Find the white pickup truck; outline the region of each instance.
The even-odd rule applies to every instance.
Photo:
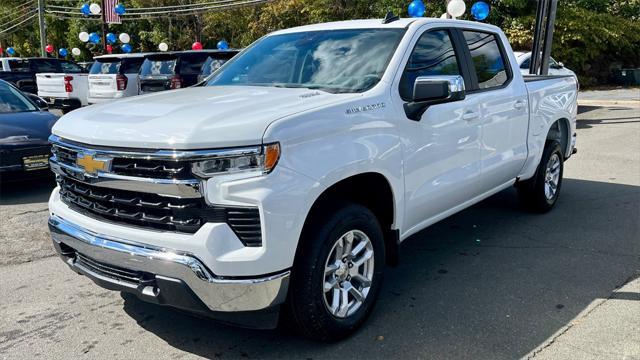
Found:
[[[355,330],[371,312],[381,287],[385,266],[397,263],[399,243],[432,224],[515,184],[526,207],[541,212],[550,210],[557,201],[562,183],[563,162],[575,152],[576,84],[574,77],[542,76],[523,78],[504,33],[494,26],[457,20],[392,18],[319,24],[278,31],[262,38],[217,70],[205,85],[117,101],[117,106],[100,104],[63,116],[53,128],[51,168],[57,173],[58,186],[51,195],[49,224],[55,247],[67,265],[105,288],[133,293],[145,301],[176,307],[247,326],[274,327],[281,309],[306,337],[324,340],[341,339]]]
[[[36,74],[36,80],[38,91],[38,95],[49,103],[49,107],[59,109],[65,113],[87,105],[88,87],[88,71],[72,61],[60,60],[61,73],[57,73],[45,72]]]

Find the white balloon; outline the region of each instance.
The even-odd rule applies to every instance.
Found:
[[[164,52],[168,50],[168,45],[166,43],[162,42],[163,43],[160,43],[158,47],[160,51]]]
[[[443,13],[440,17],[442,19],[448,19],[448,15],[447,13]]]
[[[71,51],[74,56],[79,56],[81,54],[81,50],[78,48],[73,48]]]
[[[119,40],[124,44],[126,44],[130,42],[130,36],[126,33],[121,33],[119,36]]]
[[[95,15],[97,15],[101,13],[101,7],[100,5],[96,3],[92,3],[89,8],[91,13]]]
[[[79,35],[79,39],[83,42],[87,42],[89,39],[89,34],[86,32],[80,32]]]
[[[448,3],[447,8],[447,12],[453,17],[458,17],[462,16],[465,12],[466,8],[466,3],[462,0],[452,0]]]

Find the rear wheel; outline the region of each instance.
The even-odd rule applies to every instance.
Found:
[[[371,311],[377,298],[382,281],[384,266],[384,243],[382,231],[374,214],[368,208],[355,204],[347,204],[334,211],[328,211],[307,228],[302,239],[292,274],[288,310],[295,326],[307,337],[324,341],[332,341],[344,338],[356,330],[365,320]]]
[[[560,144],[556,141],[547,141],[540,163],[533,178],[518,183],[517,186],[519,196],[524,206],[531,211],[540,212],[547,212],[553,208],[558,199],[562,183],[564,158]]]

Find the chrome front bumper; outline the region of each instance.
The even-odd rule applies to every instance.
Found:
[[[110,289],[134,293],[141,299],[188,310],[197,310],[198,304],[213,312],[247,312],[269,309],[284,302],[288,287],[290,272],[286,271],[272,275],[248,279],[220,278],[211,273],[201,261],[191,254],[146,245],[95,233],[71,223],[53,214],[49,220],[49,226],[56,251],[73,270],[89,277],[100,286]],[[145,274],[145,280],[138,283],[123,280],[109,274],[127,273],[131,271]],[[93,266],[85,266],[83,262],[77,259],[82,257],[90,258]],[[186,298],[195,295],[193,302]]]

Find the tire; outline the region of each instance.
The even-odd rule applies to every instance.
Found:
[[[535,174],[532,178],[518,183],[517,188],[520,199],[525,208],[533,212],[544,213],[550,211],[555,205],[558,199],[560,192],[562,183],[564,163],[564,157],[561,146],[556,140],[546,142],[542,157]]]
[[[315,218],[305,229],[297,252],[292,274],[287,305],[287,315],[293,326],[303,335],[314,340],[333,341],[343,339],[353,333],[366,319],[371,312],[377,299],[382,282],[385,261],[383,233],[376,217],[369,209],[360,205],[348,203],[340,206],[317,211],[312,214]],[[348,256],[346,261],[337,259],[347,252],[340,248],[340,241],[346,245],[351,240],[353,250],[361,249],[355,257]],[[357,294],[364,298],[360,303],[356,298]],[[338,302],[336,307],[334,301],[336,291]],[[361,280],[369,278],[370,284]],[[367,258],[360,266],[356,264]],[[344,303],[344,293],[348,299]],[[330,270],[325,274],[325,267]],[[325,285],[330,289],[325,292]]]

